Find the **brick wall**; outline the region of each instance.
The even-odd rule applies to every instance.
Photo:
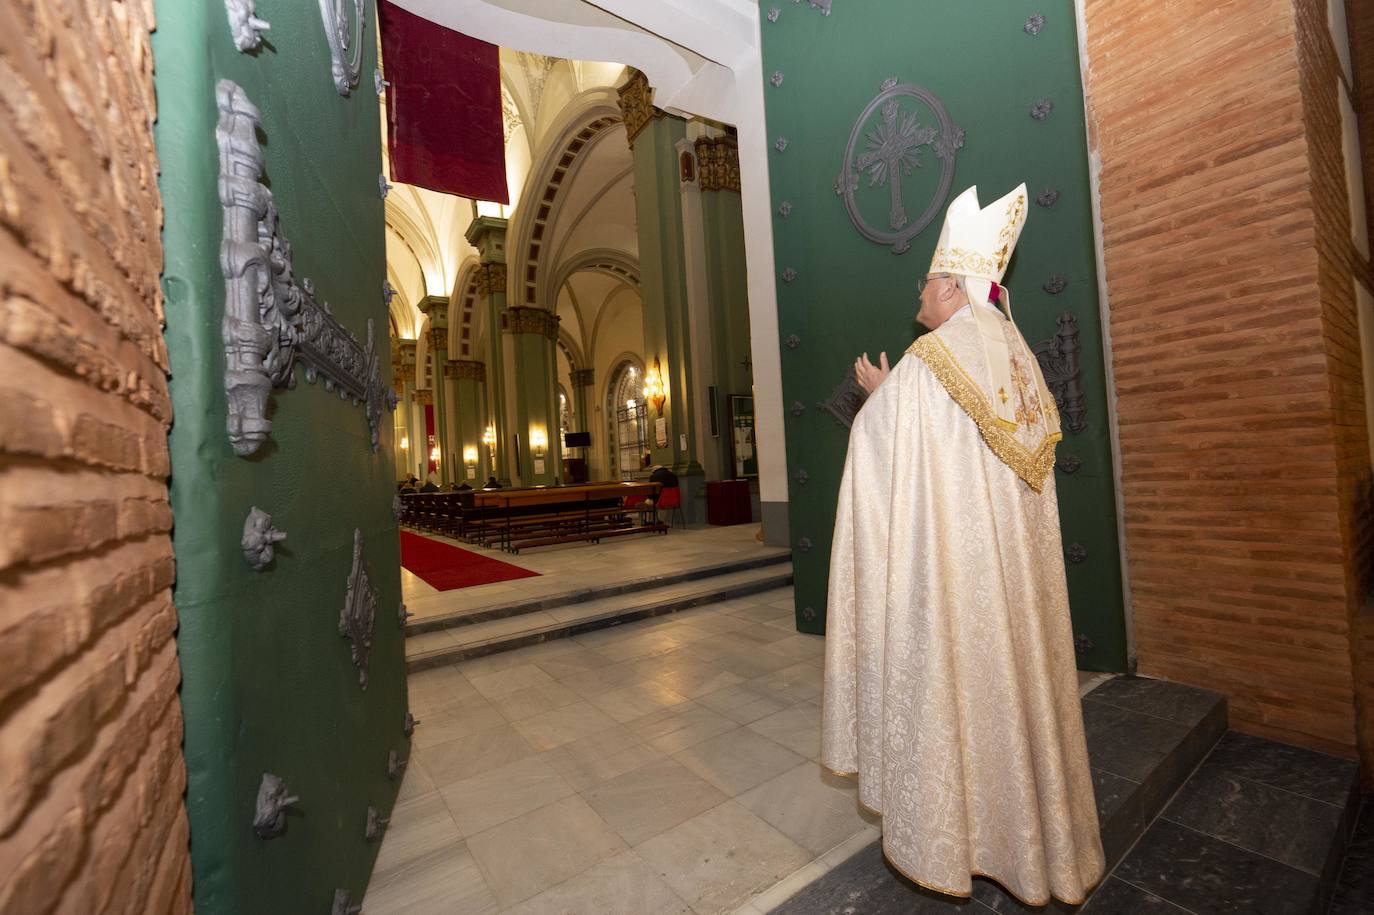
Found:
[[[1349,228],[1338,122],[1332,126],[1335,87],[1324,2],[1283,0],[1221,3],[1191,0],[1155,10],[1135,0],[1086,0],[1089,111],[1101,160],[1101,203],[1120,434],[1125,528],[1139,671],[1225,691],[1234,728],[1347,756],[1356,753],[1356,665],[1363,652],[1353,634],[1363,513],[1354,510],[1369,468],[1359,350],[1350,283]]]
[[[0,276],[0,595],[0,913],[95,912],[164,913],[191,910],[176,650],[166,434],[170,418],[159,292],[161,212],[151,123],[155,113],[149,32],[153,25],[152,0],[18,0],[0,5]]]

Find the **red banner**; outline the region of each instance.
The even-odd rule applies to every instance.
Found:
[[[510,203],[506,180],[498,47],[443,27],[384,0],[379,0],[378,9],[385,76],[390,83],[386,96],[391,179],[437,191],[487,201]]]

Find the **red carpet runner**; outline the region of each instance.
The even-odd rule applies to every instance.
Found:
[[[403,530],[400,535],[402,565],[434,588],[443,591],[534,576],[538,573]]]

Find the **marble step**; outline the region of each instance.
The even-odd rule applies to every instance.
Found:
[[[1359,810],[1358,772],[1356,762],[1228,730],[1081,912],[1085,915],[1111,915],[1118,912],[1250,912],[1268,915],[1322,915],[1339,911],[1332,903]],[[1353,911],[1371,912],[1355,898]]]
[[[1167,681],[1123,675],[1103,682],[1081,700],[1102,840],[1109,870],[1124,858],[1227,731],[1226,697],[1217,693]],[[885,865],[879,842],[874,842],[830,871],[802,886],[781,884],[751,901],[755,913],[775,912],[779,915],[817,915],[850,911],[874,915],[889,913],[940,913],[961,911],[1010,913],[1081,912],[1096,915],[1158,911],[1167,915],[1186,915],[1173,908],[1093,908],[1095,895],[1078,908],[1054,900],[1048,906],[1034,907],[1022,903],[996,883],[980,877],[973,880],[973,900],[957,899],[918,887]]]
[[[654,575],[605,583],[594,587],[575,588],[541,597],[473,607],[441,615],[429,616],[407,622],[406,637],[522,615],[547,611],[570,605],[593,602],[620,595],[643,593],[688,582],[697,582],[741,572],[786,564],[790,567],[791,553],[786,547],[762,553],[753,552],[749,556],[698,567],[668,571]]]
[[[413,672],[597,630],[641,619],[790,586],[794,581],[791,561],[680,582],[596,598],[502,618],[412,635],[408,633],[406,643],[407,670]]]

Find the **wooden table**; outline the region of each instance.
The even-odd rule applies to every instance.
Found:
[[[661,485],[653,482],[600,482],[556,487],[537,487],[480,491],[474,494],[474,506],[499,510],[503,524],[501,532],[501,548],[516,553],[522,548],[581,540],[595,542],[607,536],[646,532],[666,532],[667,528],[658,518],[656,509],[651,509],[653,522],[626,528],[608,528],[595,526],[604,516],[603,510],[594,508],[594,503],[613,501],[623,505],[628,498],[637,503],[657,496]],[[581,521],[575,528],[558,535],[517,540],[514,535],[522,515],[533,518],[545,516],[538,510],[546,508],[551,519]]]

